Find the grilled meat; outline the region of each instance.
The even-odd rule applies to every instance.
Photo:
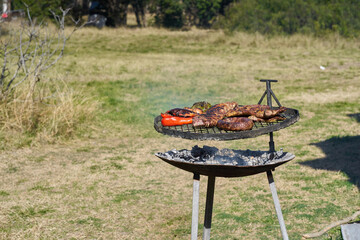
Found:
[[[167,113],[173,116],[182,117],[193,117],[199,114],[197,113],[192,110],[187,109],[183,108],[175,108],[173,109],[172,109],[166,112]]]
[[[281,107],[278,109],[270,109],[270,107],[266,105],[261,105],[258,104],[254,105],[250,105],[238,106],[231,110],[226,114],[226,117],[239,116],[254,116],[258,118],[268,119],[273,117],[285,111],[286,109],[285,107]]]
[[[232,118],[228,118],[220,120],[217,123],[217,127],[224,130],[233,131],[240,131],[249,130],[253,128],[254,123],[251,119],[244,117],[230,117]]]
[[[249,116],[253,115],[255,116],[257,112],[265,111],[266,109],[270,109],[270,107],[266,105],[262,105],[256,104],[258,105],[250,105],[238,106],[232,110],[228,112],[227,117],[238,116]]]
[[[194,112],[198,114],[203,114],[203,110],[199,108],[193,108],[185,107],[183,108]]]
[[[195,116],[193,119],[193,123],[192,123],[194,127],[212,127],[217,125],[218,120],[223,119],[215,115],[200,114],[202,115]]]
[[[270,122],[275,122],[284,120],[287,118],[280,116],[276,116],[268,119],[265,119],[265,122],[269,123]]]
[[[226,113],[230,110],[235,108],[235,107],[239,105],[235,102],[226,102],[224,103],[216,104],[206,111],[206,114],[209,115],[215,115],[223,117],[225,117]]]
[[[280,116],[276,116],[266,119],[260,118],[252,115],[252,116],[247,117],[255,122],[267,122],[267,123],[271,122],[275,122],[285,120],[286,118]]]
[[[276,122],[286,119],[278,115],[286,110],[286,108],[282,107],[275,109],[271,109],[269,106],[260,104],[239,106],[236,102],[228,102],[217,104],[208,109],[204,112],[202,109],[193,107],[191,108],[186,107],[184,108],[175,108],[168,111],[167,114],[178,117],[182,117],[193,118],[192,123],[194,127],[212,127],[217,126],[222,129],[235,131],[252,129],[253,125],[253,122]],[[202,105],[210,106],[207,102],[200,102],[193,105],[203,106]]]
[[[250,119],[255,122],[265,122],[265,119],[259,118],[258,117],[251,115],[253,116],[249,116],[248,119]]]
[[[268,109],[257,111],[255,114],[255,116],[266,119],[268,119],[272,118],[285,111],[286,111],[286,109],[285,107],[281,107],[278,109]]]
[[[193,120],[193,126],[196,127],[204,126],[207,127],[211,127],[216,126],[217,122],[222,119],[224,118],[227,113],[228,112],[233,109],[238,105],[236,102],[225,102],[227,103],[223,103],[217,104],[208,109],[205,114],[201,114],[194,117]]]

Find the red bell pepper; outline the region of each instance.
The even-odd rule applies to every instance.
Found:
[[[167,113],[161,113],[162,118],[169,118],[174,117],[174,116]]]
[[[192,122],[192,118],[175,117],[163,117],[161,121],[162,125],[165,126],[175,126],[187,124],[191,124]]]

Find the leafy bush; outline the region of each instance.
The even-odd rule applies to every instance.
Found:
[[[52,13],[48,10],[52,10],[54,11],[58,14],[60,14],[59,7],[62,5],[63,1],[61,0],[48,0],[44,1],[32,0],[24,0],[20,1],[12,1],[12,8],[15,9],[22,9],[24,10],[28,8],[30,13],[33,18],[38,18],[36,19],[43,20],[44,18],[48,18],[52,19]]]
[[[210,27],[211,25],[211,21],[218,15],[222,0],[185,0],[183,1],[185,8],[185,15],[186,15],[190,25],[196,25],[202,27]]]
[[[344,36],[358,36],[360,29],[360,0],[313,0],[309,1],[297,0],[240,0],[229,6],[225,12],[225,16],[221,18],[217,24],[217,27],[221,27],[231,32],[238,31],[259,32],[265,34],[273,34],[280,33],[284,34],[303,33],[312,33],[317,35],[321,35],[332,32],[336,32]]]
[[[155,23],[162,26],[172,28],[180,28],[182,27],[184,23],[183,18],[183,7],[182,3],[178,0],[158,0],[156,3],[155,12],[156,16],[155,17]]]
[[[187,25],[194,25],[207,28],[211,26],[213,21],[218,14],[220,9],[222,0],[185,0],[181,1],[177,0],[159,0],[155,2],[152,8],[152,12],[155,13],[155,23],[161,26],[173,28],[179,28],[186,24]]]

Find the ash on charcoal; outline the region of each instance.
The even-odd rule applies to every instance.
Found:
[[[215,147],[205,146],[202,148],[196,145],[190,150],[182,149],[184,150],[178,150],[174,149],[164,153],[157,153],[156,155],[163,158],[170,160],[193,163],[197,164],[222,165],[245,166],[254,166],[274,163],[283,160],[287,157],[287,153],[285,153],[281,150],[276,152],[262,151],[241,150],[223,149],[219,149]]]

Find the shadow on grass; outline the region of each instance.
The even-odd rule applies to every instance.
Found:
[[[360,189],[360,136],[349,136],[345,137],[333,137],[325,141],[317,143],[311,144],[321,148],[326,155],[324,158],[312,160],[301,163],[302,165],[309,166],[315,169],[322,169],[334,171],[341,171],[349,177],[349,181]]]
[[[357,122],[360,122],[360,113],[356,113],[354,114],[350,114],[346,115],[348,116],[355,119]]]

